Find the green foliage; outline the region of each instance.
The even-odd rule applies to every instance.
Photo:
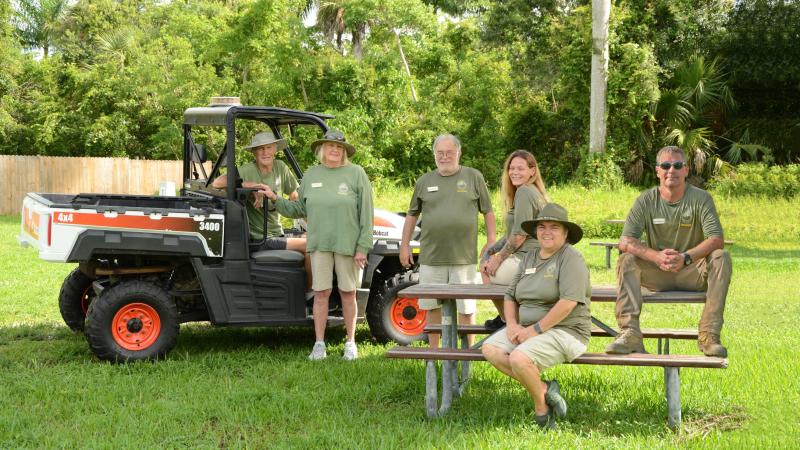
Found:
[[[581,185],[587,188],[593,188],[609,190],[617,190],[625,185],[622,172],[620,168],[614,160],[612,150],[601,154],[594,154],[590,153],[582,159],[577,171],[575,179],[579,181]]]
[[[480,168],[494,186],[506,154],[520,147],[536,153],[548,183],[572,181],[582,164],[588,142],[591,33],[591,2],[543,0],[382,0],[200,0],[185,2],[145,0],[27,0],[0,4],[0,146],[0,154],[32,154],[177,158],[180,154],[181,114],[186,107],[205,104],[212,95],[239,95],[243,102],[323,112],[337,116],[332,125],[345,131],[360,151],[354,159],[375,179],[408,184],[433,167],[430,148],[434,136],[445,131],[459,135],[464,146],[464,164]],[[665,143],[677,143],[689,149],[698,171],[710,172],[739,161],[794,162],[798,155],[797,51],[791,38],[798,12],[797,2],[656,0],[619,0],[612,5],[609,44],[607,149],[630,183],[649,184],[655,152]],[[240,126],[238,141],[247,141],[255,126]],[[317,24],[307,27],[304,22],[312,8],[317,10]],[[310,153],[299,151],[303,164],[314,163]],[[297,137],[298,150],[316,136]],[[24,55],[20,49],[39,49]]]
[[[791,198],[800,195],[800,164],[792,164],[784,166],[771,166],[761,163],[752,163],[748,164],[742,164],[713,178],[710,183],[716,193],[729,196],[765,196]]]

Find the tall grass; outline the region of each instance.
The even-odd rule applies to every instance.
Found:
[[[800,442],[800,369],[797,346],[800,341],[800,240],[797,236],[799,200],[749,199],[745,201],[720,199],[716,199],[728,237],[737,241],[730,249],[735,264],[722,339],[731,352],[729,369],[685,369],[681,371],[684,426],[678,434],[667,430],[662,371],[656,368],[559,366],[544,375],[559,380],[569,405],[569,417],[553,432],[543,433],[533,425],[530,400],[520,386],[483,363],[474,364],[472,383],[447,417],[429,421],[424,414],[424,376],[422,362],[385,359],[386,347],[371,342],[367,325],[359,325],[357,337],[362,358],[353,362],[341,361],[343,330],[329,329],[329,360],[315,364],[305,359],[314,339],[310,328],[215,328],[205,324],[183,324],[176,349],[164,361],[115,366],[95,360],[82,335],[70,332],[60,320],[56,299],[61,281],[72,266],[40,262],[33,251],[19,248],[14,238],[19,228],[18,217],[0,217],[0,385],[0,448],[300,448],[466,448],[793,448]],[[622,218],[636,191],[598,192],[569,187],[552,188],[551,198],[564,205],[578,223],[601,224],[607,218]],[[695,328],[700,312],[700,305],[647,305],[642,320],[647,327]],[[615,275],[604,267],[604,250],[587,246],[592,237],[614,238],[620,231],[600,226],[577,246],[585,254],[594,284],[613,284]],[[411,190],[380,187],[376,204],[388,210],[405,210]],[[592,313],[613,324],[613,304],[595,304]],[[672,353],[698,354],[693,342],[672,342]],[[592,339],[589,351],[601,351],[608,339]],[[491,307],[481,304],[480,321],[492,315]]]

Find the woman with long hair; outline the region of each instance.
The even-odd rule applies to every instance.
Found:
[[[501,184],[501,188],[507,211],[505,217],[505,236],[485,252],[481,260],[481,273],[484,284],[492,284],[509,285],[524,255],[538,244],[535,237],[531,236],[522,229],[521,223],[535,219],[548,200],[545,187],[538,164],[533,154],[525,150],[516,150],[509,155],[504,163]],[[494,331],[505,325],[502,299],[493,301],[499,314],[496,318],[486,321],[486,327]]]

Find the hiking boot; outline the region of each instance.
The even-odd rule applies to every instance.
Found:
[[[507,325],[506,324],[499,314],[494,319],[486,320],[484,324],[485,328],[492,333],[502,328]]]
[[[546,382],[548,388],[545,394],[545,403],[549,406],[552,413],[558,418],[562,418],[566,416],[567,412],[567,403],[560,394],[560,386],[556,380]]]
[[[315,343],[310,354],[309,353],[308,359],[313,361],[325,359],[327,356],[325,343],[320,341]]]
[[[356,344],[352,341],[347,341],[344,346],[343,359],[346,360],[353,360],[358,358],[358,353]]]
[[[616,337],[614,341],[605,348],[605,352],[611,354],[647,353],[643,345],[642,335],[640,331],[632,328],[624,328]]]
[[[537,415],[534,410],[534,418],[535,422],[541,429],[548,430],[555,428],[555,419],[552,408],[544,415]]]
[[[698,348],[704,355],[709,356],[721,357],[723,358],[727,357],[727,349],[721,344],[719,335],[707,332],[699,332],[698,341]]]

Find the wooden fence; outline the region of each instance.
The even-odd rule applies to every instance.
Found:
[[[8,215],[19,214],[23,198],[29,192],[62,193],[108,193],[153,195],[158,193],[160,182],[165,181],[173,181],[178,191],[182,184],[182,161],[168,160],[135,160],[120,158],[60,157],[0,155],[0,215]]]

